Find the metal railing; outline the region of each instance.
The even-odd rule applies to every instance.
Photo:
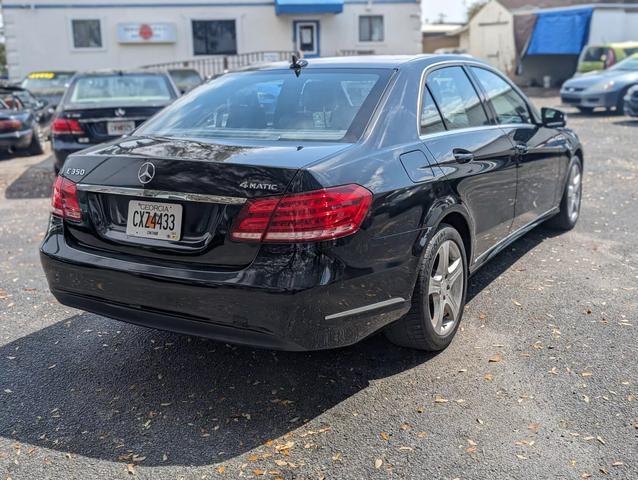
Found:
[[[297,54],[293,51],[264,51],[260,52],[251,52],[234,55],[216,56],[203,56],[185,60],[145,65],[140,68],[147,69],[165,71],[172,69],[187,68],[191,68],[197,70],[203,77],[207,77],[219,75],[225,72],[232,71],[258,64],[290,60],[293,54]]]

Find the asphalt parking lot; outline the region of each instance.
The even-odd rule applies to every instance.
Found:
[[[395,347],[378,335],[350,348],[314,353],[288,353],[254,350],[124,324],[60,306],[48,292],[36,250],[46,227],[51,174],[49,156],[0,159],[0,479],[196,479],[219,478],[344,479],[408,478],[451,479],[638,478],[638,160],[638,121],[605,113],[585,117],[570,109],[568,122],[582,138],[586,151],[582,216],[576,230],[560,235],[541,227],[522,238],[472,278],[464,320],[457,337],[446,351],[434,356]],[[538,105],[557,105],[558,98],[536,98]]]

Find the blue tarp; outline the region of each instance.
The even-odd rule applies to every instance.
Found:
[[[275,9],[277,15],[284,14],[302,14],[341,13],[343,9],[344,0],[275,0]]]
[[[578,55],[587,43],[589,34],[589,29],[593,8],[578,8],[538,13],[536,23],[526,54],[531,55],[561,54],[566,55]]]

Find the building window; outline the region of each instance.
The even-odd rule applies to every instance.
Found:
[[[192,24],[194,55],[212,55],[237,54],[236,26],[234,20],[193,20]]]
[[[103,48],[101,27],[99,19],[76,19],[71,22],[72,26],[73,42],[73,47],[76,49],[91,48]]]
[[[384,18],[380,15],[359,16],[359,42],[380,42],[384,41]]]

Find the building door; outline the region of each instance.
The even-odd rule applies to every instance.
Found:
[[[319,21],[313,20],[309,21],[293,21],[293,38],[295,49],[301,53],[303,57],[308,58],[316,57],[320,56],[319,38],[319,31],[320,25]]]

